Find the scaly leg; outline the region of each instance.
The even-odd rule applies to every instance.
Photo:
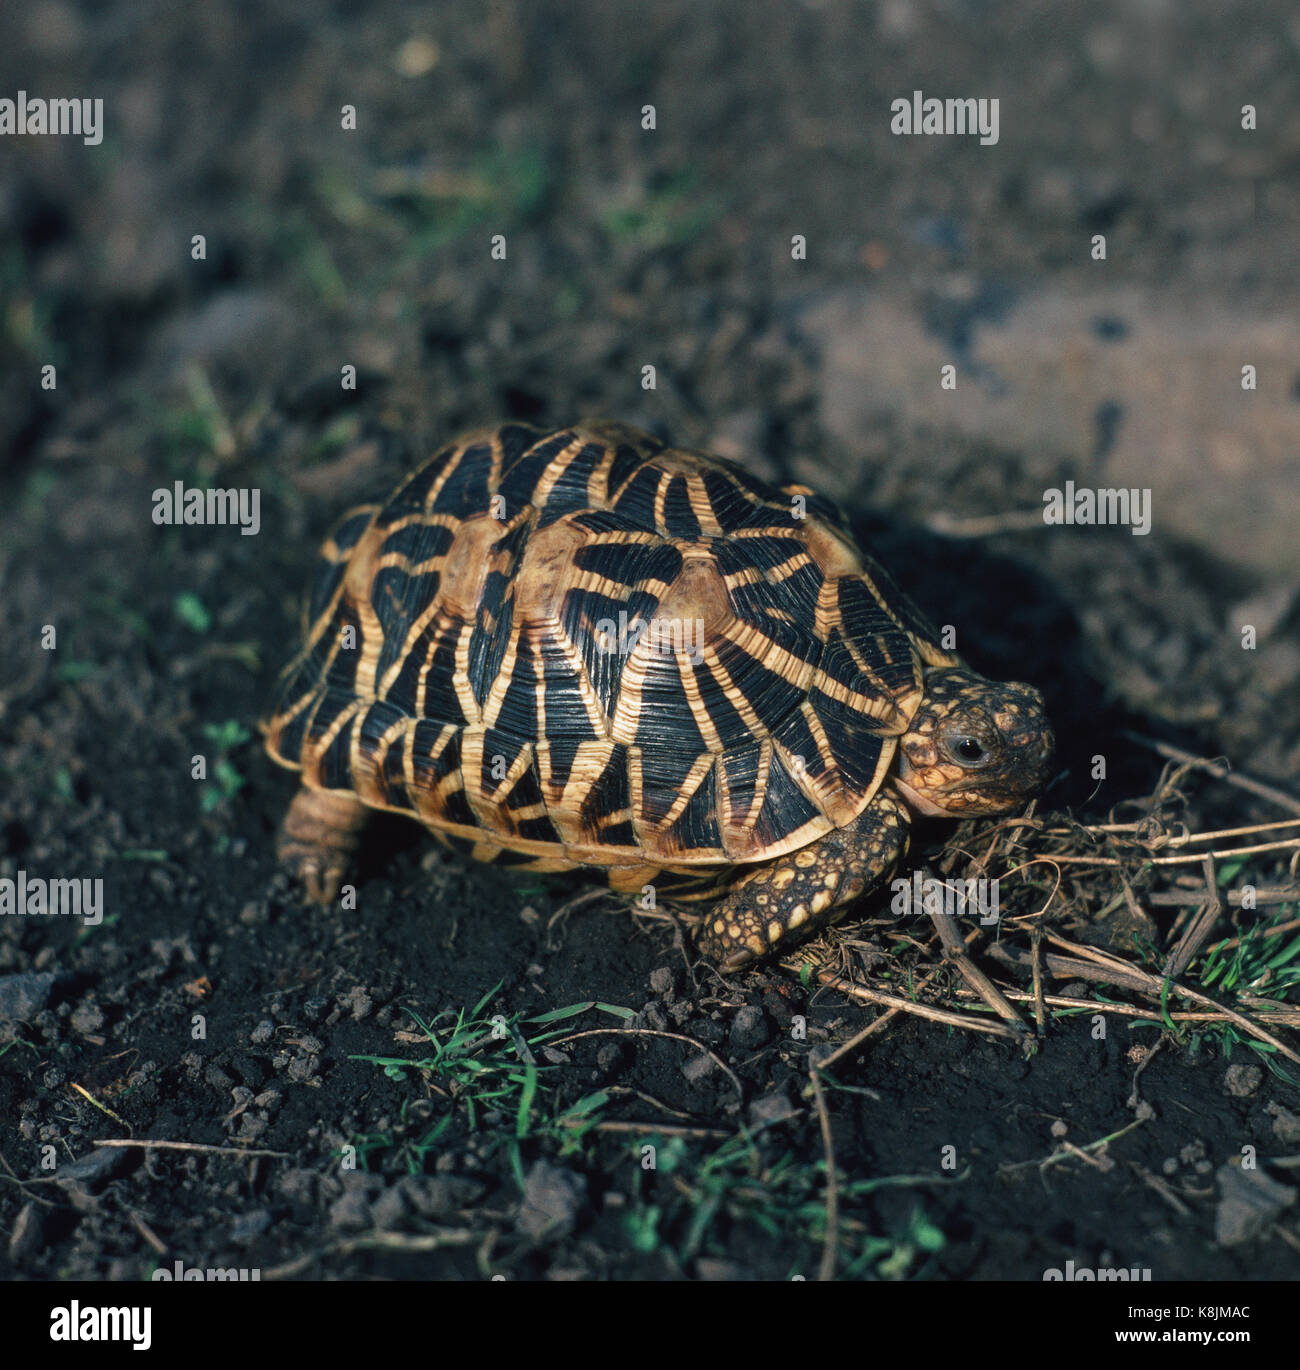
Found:
[[[294,797],[282,826],[277,844],[277,856],[284,868],[301,883],[308,898],[317,903],[328,904],[334,900],[359,843],[361,833],[369,815],[366,807],[349,792],[312,789],[304,786]]]
[[[908,849],[909,821],[906,809],[895,796],[882,791],[851,826],[833,831],[807,847],[746,872],[702,919],[694,938],[701,952],[729,972],[760,956],[767,954],[790,934],[814,929],[842,918],[850,902],[887,877]]]

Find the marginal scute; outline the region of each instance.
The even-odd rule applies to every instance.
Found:
[[[677,449],[621,424],[585,423],[550,434],[518,423],[475,433],[446,447],[408,477],[383,505],[369,504],[347,514],[322,545],[300,651],[283,673],[266,727],[268,751],[314,788],[353,794],[366,806],[409,813],[459,850],[541,868],[606,867],[632,892],[661,872],[701,873],[783,857],[856,820],[879,789],[920,701],[922,667],[957,662],[883,569],[854,545],[831,505],[807,496],[801,518],[790,495],[709,454]]]

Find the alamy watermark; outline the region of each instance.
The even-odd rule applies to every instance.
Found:
[[[999,879],[938,880],[915,871],[910,879],[901,877],[891,881],[891,911],[899,917],[944,915],[954,919],[977,915],[982,926],[997,924],[1000,914]]]
[[[977,98],[942,99],[935,97],[924,97],[922,90],[914,90],[910,99],[901,96],[891,102],[891,132],[897,135],[931,134],[950,135],[980,134],[980,145],[995,145],[999,139],[999,99]]]
[[[1043,1280],[1050,1282],[1149,1282],[1152,1277],[1152,1269],[1144,1267],[1120,1268],[1098,1268],[1076,1267],[1073,1260],[1068,1260],[1064,1269],[1052,1268],[1044,1271]]]
[[[151,1280],[157,1282],[198,1282],[203,1281],[226,1282],[261,1282],[261,1268],[246,1268],[220,1267],[214,1268],[188,1267],[179,1259],[173,1262],[172,1268],[160,1266],[152,1272]]]
[[[29,98],[25,90],[19,90],[16,99],[0,98],[0,135],[36,135],[81,136],[85,145],[96,146],[102,141],[103,100],[83,98]]]
[[[1044,523],[1049,525],[1091,526],[1098,525],[1130,526],[1133,535],[1146,535],[1151,531],[1151,488],[1102,488],[1076,487],[1073,481],[1066,481],[1064,490],[1053,488],[1044,491]]]
[[[0,915],[50,916],[54,915],[82,917],[87,925],[95,926],[103,921],[103,878],[46,879],[28,876],[25,870],[19,868],[16,877],[0,877]]]
[[[83,1305],[77,1300],[51,1309],[50,1341],[131,1342],[133,1350],[148,1350],[151,1345],[151,1309],[146,1306],[101,1307],[96,1305]]]
[[[178,479],[171,488],[157,488],[152,493],[153,508],[152,521],[159,525],[210,525],[221,526],[239,524],[242,536],[255,535],[260,531],[260,488],[211,489],[188,488]]]
[[[703,658],[705,632],[703,620],[665,618],[643,619],[639,615],[629,620],[626,610],[621,610],[617,622],[612,619],[601,619],[593,626],[597,647],[601,652],[626,656],[635,651],[643,642],[656,653],[684,654],[697,666]]]

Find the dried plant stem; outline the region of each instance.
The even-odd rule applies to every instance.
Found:
[[[871,1022],[860,1032],[836,1049],[832,1055],[819,1062],[817,1068],[822,1071],[828,1070],[843,1057],[858,1047],[868,1038],[884,1030],[903,1010],[899,1008],[890,1008]],[[918,993],[929,987],[940,972],[938,966],[915,986]]]
[[[1050,936],[1049,940],[1084,958],[1080,960],[1050,956],[1046,958],[1049,969],[1056,969],[1053,963],[1063,963],[1065,974],[1117,983],[1125,983],[1160,1001],[1166,990],[1217,1012],[1258,1039],[1267,1043],[1288,1059],[1300,1066],[1300,1055],[1252,1020],[1194,989],[1150,974],[1090,948],[1072,944],[1057,936]]]
[[[224,1155],[236,1158],[259,1157],[290,1158],[293,1153],[264,1149],[238,1147],[152,1139],[98,1139],[91,1144],[98,1147],[158,1149]]]
[[[1166,977],[1171,980],[1177,980],[1191,963],[1201,948],[1221,914],[1223,906],[1219,897],[1213,859],[1208,855],[1204,858],[1203,870],[1206,887],[1203,905],[1197,912],[1167,957],[1163,970]]]
[[[834,1280],[838,1237],[838,1185],[831,1126],[818,1069],[814,1067],[809,1071],[825,1154],[827,1181],[824,1243],[819,1272],[819,1282],[829,1282]]]
[[[1027,1031],[1027,1026],[1019,1013],[1009,1004],[986,974],[976,966],[969,954],[966,944],[959,931],[956,919],[937,910],[931,917],[946,956],[957,968],[963,977],[981,996],[990,1008],[1014,1028],[1022,1032]]]
[[[1045,994],[1042,999],[1045,1005],[1055,1008],[1091,1010],[1100,1013],[1137,1018],[1150,1018],[1154,1012],[1151,1008],[1106,1001],[1084,999],[1068,996]],[[1168,1010],[1168,1018],[1178,1022],[1219,1022],[1228,1020],[1223,1012],[1183,1010]],[[1300,1010],[1283,1007],[1269,1014],[1270,1020],[1291,1027],[1300,1027]],[[1014,1002],[1033,1003],[1035,998],[1031,992],[1004,989],[1004,993]],[[971,990],[963,988],[955,992],[956,998],[973,1000],[979,997]]]
[[[1125,859],[1091,856],[1073,856],[1057,854],[1036,859],[1067,865],[1083,865],[1101,869],[1119,869],[1135,863],[1147,866],[1165,866],[1183,864],[1199,864],[1206,854],[1189,853],[1184,855],[1165,857],[1135,854],[1131,859]],[[1282,850],[1300,850],[1300,837],[1279,842],[1215,851],[1210,854],[1217,860],[1266,852]]]
[[[635,1028],[594,1028],[563,1036],[547,1044],[552,1047],[557,1047],[565,1043],[595,1036],[653,1037],[685,1043],[709,1056],[730,1080],[743,1101],[744,1091],[739,1079],[716,1052],[704,1044],[686,1035],[651,1029]]]
[[[1280,789],[1232,771],[1221,763],[1196,756],[1170,744],[1132,732],[1124,732],[1125,737],[1167,759],[1202,770],[1208,774],[1273,803],[1291,812],[1300,814],[1300,800]]]
[[[1190,906],[1203,902],[1204,894],[1193,890],[1183,891],[1167,891],[1145,894],[1146,901],[1153,906],[1162,907]],[[1262,889],[1254,891],[1250,897],[1255,907],[1282,904],[1300,901],[1300,888]],[[1232,908],[1242,908],[1243,895],[1240,890],[1221,892],[1221,897]],[[1300,920],[1294,920],[1266,930],[1269,935],[1300,926]]]
[[[1001,1023],[989,1021],[915,1002],[897,995],[878,991],[856,980],[852,980],[830,971],[818,971],[816,976],[820,983],[852,997],[937,1022],[1015,1041],[1022,1040],[1023,1034]]]

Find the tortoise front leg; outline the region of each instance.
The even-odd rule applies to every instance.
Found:
[[[694,938],[701,952],[729,972],[768,952],[790,934],[837,922],[850,902],[887,877],[907,850],[910,823],[906,809],[896,797],[882,791],[851,826],[835,830],[803,849],[746,872],[702,920]]]
[[[364,805],[349,792],[312,789],[304,785],[294,797],[282,826],[276,848],[277,857],[289,874],[300,882],[308,898],[317,903],[326,904],[333,902],[358,846],[362,830],[369,815]]]

